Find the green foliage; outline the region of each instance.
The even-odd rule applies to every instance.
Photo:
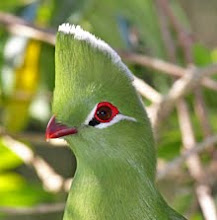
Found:
[[[22,164],[23,163],[21,159],[14,153],[8,149],[6,145],[4,143],[2,139],[0,139],[0,173],[4,171],[5,171],[16,168]]]
[[[5,173],[0,175],[0,193],[1,197],[0,202],[0,206],[30,206],[42,203],[51,202],[53,201],[54,196],[44,191],[42,187],[39,185],[34,184],[30,184],[20,175],[19,174],[10,172],[11,173]]]
[[[180,153],[181,143],[180,136],[180,132],[176,130],[178,129],[169,130],[169,128],[161,138],[161,140],[158,146],[158,157],[169,161],[175,157],[177,157]]]
[[[34,17],[33,22],[40,26],[56,30],[59,24],[66,21],[80,25],[85,29],[93,33],[107,42],[114,48],[141,53],[168,60],[168,51],[166,51],[160,27],[160,17],[154,0],[108,0],[62,0],[50,0],[48,1],[39,1],[35,16],[30,13],[30,17]],[[8,60],[5,49],[14,35],[7,33],[2,24],[0,32],[0,117],[2,126],[11,132],[32,132],[39,133],[45,128],[48,118],[40,112],[49,110],[54,83],[54,47],[41,42],[34,42],[21,37],[14,45],[13,50],[18,49],[15,47],[21,45],[21,50]],[[35,181],[18,173],[25,166],[22,160],[6,146],[2,139],[0,139],[0,205],[21,206],[30,206],[41,203],[55,201],[55,195],[48,193],[42,188],[41,183]],[[167,162],[180,155],[181,147],[181,136],[175,111],[162,127],[157,144],[158,157]],[[136,75],[144,80],[158,91],[164,94],[168,91],[172,82],[171,77],[137,65],[130,64],[130,68]],[[195,39],[192,52],[194,64],[202,68],[217,61],[217,49],[211,49]],[[37,1],[25,0],[0,0],[0,11],[12,12],[16,15],[22,16],[28,6]],[[216,93],[209,89],[203,89],[203,93],[210,123],[214,132],[217,132],[216,101]],[[174,13],[185,30],[190,32],[192,28],[188,19],[178,0],[171,0],[170,5]],[[172,202],[179,211],[187,213],[194,198],[193,194],[180,193]],[[186,99],[190,107],[190,113],[197,141],[201,141],[203,137],[199,121],[194,112],[194,95],[189,95]],[[184,60],[182,51],[177,41],[177,33],[169,26],[175,43],[177,60],[179,64],[184,65]],[[191,220],[200,220],[202,215],[198,209],[191,216]],[[203,154],[201,158],[204,164],[209,165],[210,159],[210,154]],[[34,46],[31,54],[28,49],[33,42]],[[151,104],[148,100],[143,100],[146,104]],[[192,182],[186,187],[193,187]],[[26,42],[22,46],[21,39]],[[43,101],[37,102],[41,96]],[[37,147],[38,143],[32,146]],[[211,77],[216,80],[216,76]],[[27,15],[23,17],[28,19]]]
[[[16,154],[9,150],[2,139],[0,139],[0,206],[29,206],[38,204],[46,202],[50,202],[53,201],[54,197],[52,194],[48,193],[43,190],[42,186],[35,183],[31,183],[28,181],[21,175],[11,170],[20,167],[23,163],[23,162]]]
[[[212,55],[210,49],[206,48],[204,45],[200,44],[194,44],[193,47],[193,51],[194,63],[199,66],[205,66],[212,63]]]
[[[180,193],[177,197],[176,195],[176,199],[174,203],[174,208],[181,213],[182,213],[186,212],[184,211],[188,209],[190,204],[191,204],[193,199],[191,195],[191,194],[182,193],[182,194]]]
[[[201,217],[201,213],[197,213],[193,215],[190,219],[191,220],[204,220],[202,216]]]
[[[11,11],[16,9],[17,8],[22,7],[26,5],[32,1],[29,0],[9,0],[5,1],[1,1],[0,4],[0,9],[6,11]]]

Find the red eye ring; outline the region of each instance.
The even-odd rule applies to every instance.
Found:
[[[115,106],[108,102],[100,102],[97,106],[94,116],[96,120],[102,123],[109,122],[119,113],[119,111]]]

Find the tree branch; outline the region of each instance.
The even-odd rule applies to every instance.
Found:
[[[217,216],[214,199],[213,198],[211,194],[211,189],[208,183],[206,173],[205,173],[198,155],[193,154],[191,157],[187,158],[186,163],[189,171],[191,175],[194,179],[196,183],[195,185],[195,189],[198,200],[204,216],[206,220],[210,220],[211,219],[216,220]],[[190,114],[186,103],[184,100],[179,100],[178,104],[177,102],[177,107],[179,123],[181,131],[182,137],[183,146],[185,150],[192,150],[194,145],[195,145],[195,139],[193,130],[190,118]]]
[[[157,103],[162,99],[162,95],[159,93],[154,89],[142,80],[135,76],[134,75],[134,79],[133,84],[138,92],[144,97],[153,102],[153,103]]]
[[[72,179],[64,179],[61,175],[57,174],[54,170],[44,159],[39,156],[34,154],[33,150],[21,142],[18,141],[8,136],[3,136],[3,142],[4,140],[6,146],[18,156],[22,159],[25,164],[33,166],[38,176],[42,182],[43,186],[44,187],[46,191],[55,192],[62,190],[68,191],[71,180]]]
[[[189,69],[184,68],[174,64],[161,60],[156,58],[150,57],[140,54],[130,52],[122,51],[119,50],[118,52],[122,58],[126,61],[130,63],[137,64],[146,67],[151,68],[155,70],[159,71],[159,73],[163,73],[167,74],[171,76],[180,77],[184,76],[188,70]],[[217,91],[217,82],[205,76],[201,82],[201,83],[203,86],[213,90]]]
[[[60,212],[64,211],[65,203],[57,203],[55,204],[42,204],[37,206],[31,207],[25,207],[27,208],[22,207],[18,208],[19,207],[0,207],[0,213],[3,213],[9,215],[29,215],[42,214],[46,214]]]
[[[0,24],[4,27],[10,32],[19,35],[31,38],[54,45],[55,43],[55,30],[48,30],[44,28],[39,27],[16,16],[6,13],[0,12]],[[119,50],[118,52],[123,59],[127,61],[132,63],[151,68],[170,75],[181,77],[188,71],[184,68],[171,63],[166,62],[159,59],[153,58],[139,54],[123,51]],[[205,77],[201,84],[206,87],[217,91],[217,83],[213,80]]]
[[[50,44],[54,45],[55,43],[55,31],[53,30],[49,30],[42,28],[39,27],[16,16],[11,15],[11,14],[0,12],[0,24],[4,27],[10,32],[14,34],[23,36],[36,39],[37,40]]]
[[[190,91],[192,91],[200,82],[204,77],[209,76],[216,73],[217,71],[217,64],[213,64],[211,65],[200,69],[193,67],[194,68],[189,68],[187,73],[182,77],[180,79],[176,80],[167,94],[163,96],[160,102],[156,104],[153,104],[148,110],[149,113],[151,118],[154,130],[156,131],[157,129],[160,125],[163,120],[169,115],[177,101],[185,95]]]
[[[157,179],[161,179],[165,177],[167,174],[176,169],[180,166],[190,157],[195,154],[198,154],[205,150],[209,149],[210,147],[211,146],[217,143],[217,135],[213,136],[212,136],[205,139],[200,143],[198,143],[195,145],[190,149],[184,152],[181,156],[177,157],[171,161],[161,169],[159,170],[157,175]]]

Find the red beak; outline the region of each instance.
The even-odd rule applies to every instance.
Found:
[[[56,123],[55,116],[52,116],[49,122],[48,123],[46,130],[46,137],[47,141],[49,139],[62,137],[67,135],[74,134],[78,132],[76,128],[72,128],[68,127],[65,125],[58,123]]]

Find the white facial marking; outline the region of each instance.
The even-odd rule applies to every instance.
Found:
[[[137,120],[135,118],[127,116],[124,115],[119,113],[120,114],[118,114],[109,122],[101,123],[95,126],[97,128],[102,129],[110,126],[117,123],[118,122],[122,120],[127,120],[136,122]]]
[[[137,120],[135,118],[121,114],[120,112],[119,114],[118,114],[109,122],[103,122],[105,123],[101,122],[100,124],[94,126],[95,128],[102,129],[110,126],[117,123],[118,122],[122,120],[127,120],[136,122]],[[97,108],[97,104],[98,105],[97,103],[94,108],[91,111],[87,117],[84,123],[85,125],[89,125],[89,123],[94,117],[95,112]]]

